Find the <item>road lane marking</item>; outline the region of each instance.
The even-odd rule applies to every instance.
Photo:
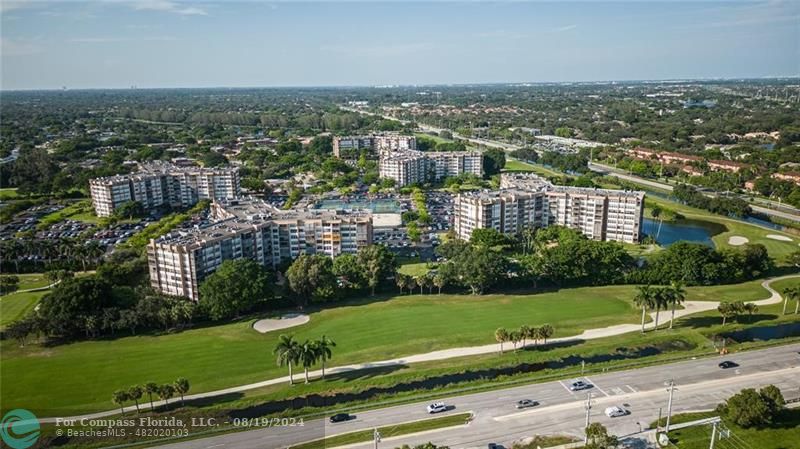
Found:
[[[585,379],[588,383],[592,385],[596,388],[607,397],[611,396],[608,394],[600,388],[597,384],[587,377],[585,377]]]

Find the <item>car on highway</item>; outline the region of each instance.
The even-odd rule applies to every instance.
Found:
[[[580,381],[576,381],[572,382],[569,389],[572,391],[578,391],[592,388],[594,386],[593,385],[583,381],[578,380]]]
[[[427,412],[430,414],[438,413],[443,412],[447,410],[447,406],[445,403],[441,402],[437,402],[431,404],[427,406]]]
[[[339,413],[330,417],[329,420],[331,423],[335,423],[347,421],[351,419],[352,419],[351,415],[347,413]]]
[[[612,407],[607,407],[604,411],[605,415],[611,418],[623,416],[627,415],[630,412],[624,408],[617,406],[610,406]]]
[[[719,368],[724,369],[734,368],[739,366],[738,364],[732,361],[724,361],[718,364]]]
[[[524,399],[516,402],[516,408],[519,409],[523,409],[525,408],[537,406],[539,403],[536,401],[528,399]]]

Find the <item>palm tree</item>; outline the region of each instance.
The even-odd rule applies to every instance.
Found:
[[[551,325],[547,324],[545,324],[538,329],[538,334],[543,340],[543,344],[547,344],[547,339],[551,337],[554,333],[554,329]]]
[[[409,294],[413,294],[415,289],[417,285],[417,280],[411,276],[407,276],[406,279],[406,287],[409,291]]]
[[[498,328],[495,332],[495,337],[496,341],[500,343],[500,351],[501,355],[504,352],[503,347],[503,343],[509,340],[509,335],[508,331],[504,328]]]
[[[304,369],[305,384],[309,384],[309,368],[315,364],[318,359],[318,350],[314,342],[306,340],[303,344],[299,345],[298,358]]]
[[[787,304],[789,300],[793,300],[797,301],[795,310],[795,314],[799,314],[797,313],[800,312],[800,287],[788,287],[783,290],[784,300],[783,312],[784,316],[786,313]]]
[[[277,357],[277,362],[279,366],[288,366],[289,374],[289,384],[293,385],[292,365],[298,361],[299,353],[299,343],[293,339],[292,335],[280,335],[279,340],[273,352]]]
[[[649,285],[642,286],[637,286],[637,293],[634,299],[634,303],[637,307],[641,307],[642,309],[641,323],[642,333],[645,333],[645,325],[646,309],[654,307],[654,293],[653,288]]]
[[[396,275],[395,281],[400,290],[400,294],[402,295],[405,288],[407,284],[406,275],[403,274],[398,272]]]
[[[743,305],[743,310],[748,313],[749,317],[749,321],[752,322],[752,316],[753,314],[758,312],[758,308],[757,304],[753,303],[747,303]]]
[[[536,327],[531,326],[529,334],[529,338],[533,339],[536,346],[538,346],[538,341],[541,337],[540,329]]]
[[[654,327],[656,331],[658,330],[659,322],[660,311],[663,307],[665,310],[670,300],[670,291],[668,287],[657,287],[654,291],[653,302],[655,306],[656,312]]]
[[[434,287],[435,285],[438,289],[438,294],[441,295],[442,288],[447,285],[447,279],[441,273],[437,273],[433,278],[432,282],[433,282]]]
[[[722,324],[724,327],[727,321],[727,318],[734,316],[736,314],[734,306],[730,303],[724,302],[720,303],[717,309],[722,316],[723,319]]]
[[[316,341],[316,344],[318,352],[318,356],[321,362],[322,368],[322,378],[325,379],[325,362],[332,357],[332,352],[331,348],[336,346],[335,342],[324,335]]]
[[[115,390],[112,395],[112,399],[113,403],[120,406],[121,413],[124,417],[124,402],[130,399],[127,391],[123,390]]]
[[[158,393],[159,397],[165,401],[165,405],[169,405],[168,400],[173,397],[176,391],[174,385],[170,384],[165,384],[158,387]]]
[[[151,411],[155,410],[154,409],[153,400],[153,394],[155,394],[158,392],[159,388],[158,384],[157,384],[153,382],[147,382],[144,387],[145,392],[148,394],[151,407]]]
[[[520,332],[518,331],[511,331],[509,334],[509,339],[512,343],[514,348],[515,353],[517,349],[517,344],[521,341],[522,337]]]
[[[430,281],[429,277],[427,275],[423,275],[415,278],[415,280],[420,289],[420,294],[424,294],[424,289],[429,286]]]
[[[181,406],[185,405],[184,400],[184,395],[189,392],[190,387],[190,383],[186,378],[180,377],[174,383],[174,387],[176,392],[180,395],[181,401]]]
[[[531,332],[531,328],[530,327],[526,325],[522,325],[519,330],[519,333],[522,338],[522,343],[524,348],[525,347],[527,338],[529,337]]]
[[[140,413],[139,404],[138,400],[142,398],[144,391],[143,387],[139,385],[133,385],[128,390],[128,395],[130,400],[134,400],[136,405],[137,413]]]
[[[672,330],[675,319],[675,309],[677,305],[681,305],[686,299],[686,291],[683,282],[677,281],[672,281],[669,286],[670,292],[669,298],[669,302],[671,306],[671,317],[670,324],[669,328]]]

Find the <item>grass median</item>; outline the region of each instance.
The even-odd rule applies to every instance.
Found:
[[[404,423],[395,425],[381,427],[377,429],[382,439],[421,432],[431,430],[452,427],[466,424],[471,417],[471,413],[463,413],[453,415]],[[326,438],[296,445],[290,446],[290,449],[322,449],[335,447],[369,441],[373,441],[374,432],[373,428],[367,430],[357,431],[333,436]]]

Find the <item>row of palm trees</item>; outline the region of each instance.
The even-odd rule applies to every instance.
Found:
[[[140,413],[139,400],[146,394],[148,394],[151,410],[154,410],[153,396],[156,395],[168,405],[168,401],[177,394],[181,397],[181,405],[184,405],[184,395],[190,390],[190,384],[188,380],[182,377],[177,379],[172,383],[162,384],[158,384],[154,382],[148,382],[143,385],[134,385],[125,390],[117,390],[112,393],[112,402],[120,407],[121,412],[124,417],[124,403],[130,401],[134,401],[136,406],[137,413]]]
[[[672,281],[669,285],[663,286],[656,286],[646,285],[637,287],[637,292],[634,298],[634,304],[642,309],[641,323],[642,333],[645,333],[645,320],[647,310],[656,310],[654,330],[658,330],[659,324],[659,316],[661,310],[671,309],[671,318],[669,328],[673,328],[676,307],[684,302],[686,298],[686,291],[682,282],[678,281]]]
[[[524,348],[528,339],[533,340],[536,346],[541,338],[546,345],[548,339],[554,334],[554,329],[550,324],[546,324],[539,327],[524,325],[517,330],[508,330],[504,328],[498,328],[495,332],[495,339],[500,345],[500,354],[504,353],[503,343],[507,342],[511,342],[515,350],[520,342]]]
[[[738,322],[738,316],[746,312],[751,318],[753,314],[758,312],[758,306],[754,303],[745,303],[741,301],[737,301],[735,302],[723,302],[719,304],[717,309],[723,318],[722,325],[724,326],[728,318],[736,318]]]
[[[321,362],[323,380],[325,376],[325,363],[332,358],[332,348],[336,346],[335,342],[324,335],[320,338],[316,340],[307,340],[301,343],[295,339],[290,335],[280,335],[278,342],[273,351],[277,358],[277,364],[282,367],[288,365],[289,377],[289,384],[293,386],[293,371],[292,369],[294,365],[303,366],[305,377],[305,383],[309,383],[309,368],[318,362]]]
[[[788,287],[783,290],[784,301],[783,310],[783,314],[786,314],[787,305],[789,300],[793,300],[796,302],[794,314],[800,313],[800,286],[796,287]]]
[[[441,289],[447,285],[447,278],[439,273],[432,275],[428,274],[417,276],[412,276],[400,273],[397,273],[395,278],[396,284],[399,287],[401,296],[405,290],[408,290],[411,295],[417,287],[420,289],[420,294],[424,294],[424,290],[427,288],[430,295],[434,287],[438,287],[438,294],[441,294]]]

